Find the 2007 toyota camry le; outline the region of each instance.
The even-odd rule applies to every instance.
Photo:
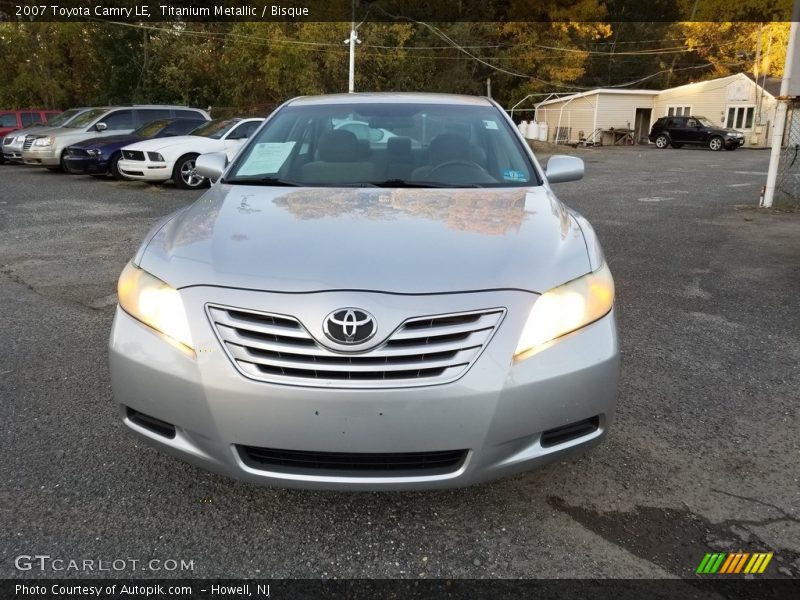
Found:
[[[156,223],[120,276],[116,314],[110,338],[110,363],[113,389],[125,426],[151,445],[201,467],[246,481],[280,486],[350,490],[420,489],[463,486],[522,472],[594,445],[604,438],[613,419],[619,367],[613,280],[595,233],[587,220],[558,201],[549,185],[583,177],[583,162],[576,157],[552,156],[543,170],[508,115],[490,98],[436,94],[366,93],[295,98],[274,111],[229,164],[225,154],[203,154],[196,160],[196,173],[216,182],[199,200]]]

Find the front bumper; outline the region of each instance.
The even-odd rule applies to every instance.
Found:
[[[155,182],[163,182],[169,180],[172,175],[172,166],[167,163],[161,162],[154,162],[147,159],[142,161],[125,159],[121,159],[118,163],[117,169],[126,177],[133,180],[137,180]]]
[[[416,316],[441,313],[444,300],[448,312],[506,306],[508,313],[484,352],[465,375],[453,383],[421,387],[378,389],[334,389],[272,384],[247,379],[235,369],[214,334],[203,307],[208,302],[295,315],[304,323],[340,306],[367,306],[379,319],[382,312],[397,309],[397,295],[335,292],[299,296],[195,286],[181,291],[197,352],[193,356],[117,308],[110,340],[110,362],[112,385],[122,418],[129,429],[155,447],[201,467],[242,480],[278,486],[354,490],[372,490],[459,487],[523,472],[599,443],[613,420],[617,389],[619,354],[614,312],[579,331],[569,334],[524,361],[512,363],[511,356],[535,295],[519,292],[493,292],[447,296],[402,296],[403,309]],[[389,473],[366,476],[344,472],[298,472],[248,465],[238,450],[238,445],[309,452],[372,453],[409,453],[466,450],[466,459],[447,473]],[[550,446],[541,445],[542,433],[596,417],[597,428],[580,437]],[[172,439],[130,419],[128,408],[176,427]]]
[[[103,156],[78,156],[68,155],[64,161],[68,172],[72,174],[104,174],[108,172],[108,162]]]
[[[3,158],[8,161],[13,162],[22,162],[22,143],[14,143],[10,144],[3,144],[2,149]]]
[[[740,147],[744,145],[745,141],[745,137],[729,137],[725,139],[725,145],[728,147]]]
[[[60,152],[54,147],[45,147],[37,148],[36,146],[32,146],[29,150],[23,150],[22,155],[23,163],[27,165],[50,166],[60,166]]]

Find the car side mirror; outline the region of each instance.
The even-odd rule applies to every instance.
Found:
[[[585,169],[583,160],[576,157],[564,155],[554,155],[548,160],[545,172],[547,179],[549,183],[558,183],[579,180],[583,178]]]
[[[197,174],[208,179],[213,182],[217,180],[222,174],[227,166],[228,162],[227,155],[223,152],[202,154],[198,156],[195,162],[195,170]]]
[[[99,132],[105,131],[107,128],[107,124],[103,122],[100,122],[95,125],[95,129]]]

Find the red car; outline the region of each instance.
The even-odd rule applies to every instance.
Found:
[[[47,119],[60,113],[60,110],[30,109],[23,109],[21,110],[0,110],[0,138],[4,137],[8,132],[38,124],[47,124]]]

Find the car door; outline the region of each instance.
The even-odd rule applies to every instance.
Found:
[[[688,142],[688,132],[686,126],[686,117],[673,116],[668,121],[667,126],[670,138],[673,142],[684,143]]]
[[[232,129],[225,137],[223,144],[224,150],[227,155],[229,160],[236,154],[245,141],[260,125],[262,121],[247,121],[240,124]]]
[[[133,109],[121,109],[110,112],[100,119],[91,129],[98,130],[97,126],[103,123],[106,127],[104,130],[96,132],[98,136],[107,136],[131,133],[136,127],[135,115]]]
[[[700,122],[694,118],[690,117],[686,119],[686,124],[685,128],[686,134],[686,141],[692,143],[703,143],[707,134],[702,130],[704,129]]]

